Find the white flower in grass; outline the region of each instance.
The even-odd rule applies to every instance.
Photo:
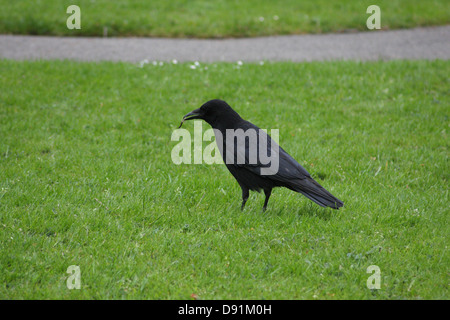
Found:
[[[273,19],[276,21],[280,19],[279,18],[276,14],[274,17],[273,15]]]
[[[179,62],[175,59],[173,59],[172,62],[173,64],[177,64]]]
[[[196,69],[196,66],[194,65],[190,65],[191,70],[192,69]]]
[[[260,17],[257,19],[261,22],[265,21],[264,20],[264,17]]]
[[[260,65],[264,65],[264,61],[260,61],[259,63]]]
[[[243,63],[242,61],[237,61],[237,63],[240,67]]]
[[[163,66],[164,63],[161,61],[159,63],[160,66]]]
[[[155,67],[158,63],[157,61],[152,61],[152,63]]]
[[[142,68],[143,68],[145,64],[147,64],[150,62],[146,59],[145,59],[141,61],[140,60],[139,67]]]
[[[195,66],[199,66],[201,64],[197,61],[195,61],[194,64]]]

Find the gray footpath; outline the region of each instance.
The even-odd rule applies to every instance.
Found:
[[[362,32],[331,34],[278,36],[232,39],[179,39],[157,38],[100,38],[0,35],[0,58],[23,60],[46,59],[68,59],[82,61],[126,61],[130,62],[149,61],[197,61],[201,62],[238,61],[253,62],[269,60],[274,61],[290,61],[299,62],[308,61],[353,60],[367,61],[375,60],[412,59],[450,59],[450,25],[445,26],[384,31],[378,30]]]

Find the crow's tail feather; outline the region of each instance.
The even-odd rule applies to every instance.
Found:
[[[343,206],[343,202],[335,197],[318,183],[311,178],[307,178],[299,181],[294,185],[292,187],[293,190],[303,194],[305,196],[319,205],[323,207],[329,207],[334,209],[338,209]]]

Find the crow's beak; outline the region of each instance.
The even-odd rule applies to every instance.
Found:
[[[201,119],[203,114],[202,113],[200,109],[197,109],[189,113],[184,116],[180,125],[179,127],[180,129],[185,120]]]

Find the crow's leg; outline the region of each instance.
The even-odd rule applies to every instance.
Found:
[[[270,189],[264,189],[265,196],[266,196],[263,208],[263,213],[266,210],[269,199],[271,195],[272,189],[272,188]]]
[[[242,187],[241,185],[242,191],[242,201],[241,210],[243,210],[248,199],[249,195],[249,189],[245,187]]]

